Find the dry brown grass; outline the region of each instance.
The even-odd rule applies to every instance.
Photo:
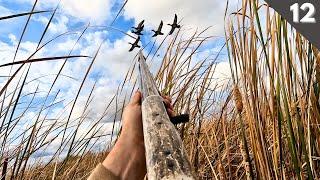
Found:
[[[95,153],[89,152],[84,155],[85,156],[79,157],[80,156],[75,157],[71,156],[68,161],[65,165],[65,167],[64,171],[60,174],[56,174],[56,171],[58,167],[62,166],[62,162],[57,163],[52,163],[47,166],[44,168],[42,164],[38,165],[36,165],[31,169],[26,172],[23,176],[23,179],[35,179],[85,179],[89,175],[91,171],[98,163],[102,162],[105,157],[107,156],[108,152]]]

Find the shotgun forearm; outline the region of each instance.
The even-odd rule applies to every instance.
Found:
[[[144,139],[146,154],[147,175],[149,180],[160,179],[176,180],[177,179],[194,179],[190,163],[188,159],[180,136],[175,127],[171,122],[164,105],[163,100],[158,91],[152,76],[147,66],[142,52],[140,52],[139,58],[140,80],[140,88],[142,92],[143,99],[142,106],[142,117],[143,123]]]

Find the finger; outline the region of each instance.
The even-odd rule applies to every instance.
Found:
[[[165,99],[167,99],[171,104],[172,102],[172,101],[171,97],[163,95],[162,97]]]
[[[167,108],[173,109],[173,105],[171,103],[168,99],[163,99],[164,103]]]
[[[136,91],[136,92],[131,99],[130,104],[135,105],[135,104],[140,105],[141,103],[141,99],[142,95],[140,91]]]
[[[174,117],[175,116],[175,112],[171,109],[167,109],[167,114],[168,112],[169,117]]]

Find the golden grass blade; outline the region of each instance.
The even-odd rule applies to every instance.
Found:
[[[73,56],[61,56],[51,57],[37,58],[25,60],[18,61],[10,63],[0,65],[0,68],[3,67],[9,66],[22,64],[22,65],[35,62],[52,61],[54,61],[64,59],[81,58],[90,58],[89,56],[79,55],[75,55]]]

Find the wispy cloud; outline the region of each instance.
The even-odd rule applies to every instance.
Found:
[[[112,4],[113,6],[113,1],[111,0],[64,0],[60,2],[59,6],[60,10],[59,13],[64,14],[64,15],[73,17],[73,20],[89,22],[89,21],[94,24],[103,24],[109,17],[110,19]],[[59,1],[55,0],[46,0],[44,1],[39,1],[37,7],[43,9],[51,9],[55,8],[58,4]],[[26,3],[33,4],[35,0],[18,0],[18,2],[22,3]]]

